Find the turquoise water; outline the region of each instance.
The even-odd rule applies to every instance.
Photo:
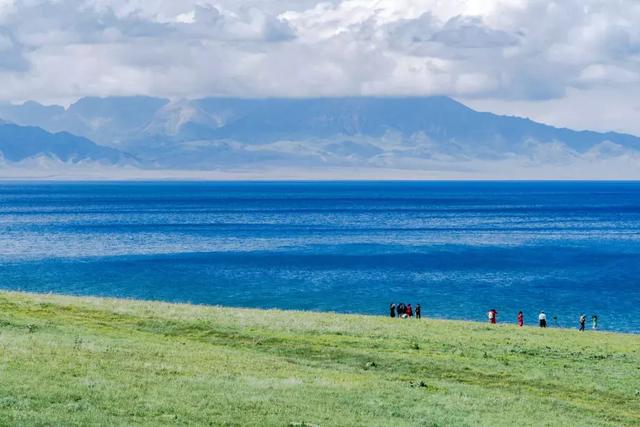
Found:
[[[533,323],[539,310],[545,310],[550,318],[557,316],[561,327],[576,327],[579,314],[598,314],[602,329],[640,333],[640,183],[356,182],[338,183],[6,183],[0,184],[0,288],[31,291],[126,297],[233,306],[268,307],[377,314],[386,315],[389,302],[421,303],[426,316],[484,321],[488,308],[497,308],[500,322],[515,322],[517,310],[524,310],[526,323]]]

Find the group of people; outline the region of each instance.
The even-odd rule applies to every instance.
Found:
[[[421,319],[421,308],[420,304],[417,304],[414,311],[411,304],[397,303],[391,303],[389,307],[389,313],[391,318],[401,318],[405,319],[414,317],[417,319]],[[496,309],[490,309],[487,313],[489,323],[496,324],[497,322],[498,313]],[[540,328],[547,328],[547,316],[545,312],[541,311],[538,316],[538,322]],[[584,331],[587,320],[587,316],[585,314],[581,314],[579,318],[579,331]],[[524,327],[524,315],[522,311],[519,311],[517,317],[517,326]],[[595,314],[591,316],[592,329],[596,330],[598,326],[598,318]],[[557,317],[553,316],[554,326],[559,326]]]
[[[389,308],[390,310],[390,317],[395,318],[395,317],[402,318],[412,318],[414,315],[414,310],[410,304],[398,303],[399,304],[391,303]],[[418,303],[415,308],[415,318],[420,320],[421,316],[421,307]]]
[[[580,318],[579,319],[579,328],[580,332],[585,330],[585,325],[587,318],[585,314],[581,314]],[[597,325],[598,319],[597,315],[593,314],[591,318],[592,325],[592,329],[597,329]]]
[[[487,314],[489,323],[493,324],[497,324],[497,317],[498,313],[496,309],[490,309]],[[547,328],[547,317],[545,312],[541,311],[538,316],[539,327],[543,328]],[[579,318],[579,331],[584,331],[587,318],[585,314],[581,314]],[[524,315],[522,311],[519,311],[517,317],[517,323],[521,328],[524,324]],[[593,314],[591,319],[592,323],[592,329],[597,330],[598,319],[597,315]],[[557,317],[553,317],[556,326],[558,326]]]
[[[497,324],[497,317],[498,313],[496,309],[490,309],[487,314],[489,323],[493,324]],[[539,316],[539,323],[540,327],[546,327],[546,315],[543,310]],[[517,317],[517,323],[521,328],[524,324],[524,315],[522,311],[519,311]]]

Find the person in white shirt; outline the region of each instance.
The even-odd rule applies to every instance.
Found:
[[[546,315],[544,311],[541,311],[538,318],[539,318],[539,326],[542,328],[546,328],[547,326]]]

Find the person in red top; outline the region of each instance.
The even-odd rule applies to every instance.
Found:
[[[491,309],[488,313],[488,318],[490,323],[492,324],[496,324],[497,322],[497,312],[495,309]]]
[[[517,318],[518,326],[521,327],[523,326],[524,320],[523,312],[521,311],[519,311]]]
[[[411,304],[407,304],[407,314],[409,318],[411,318],[413,314],[413,313],[412,309]]]

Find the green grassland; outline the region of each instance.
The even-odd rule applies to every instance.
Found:
[[[424,319],[419,321],[336,314],[234,309],[111,299],[84,298],[0,292],[0,425],[116,425],[405,426],[616,425],[640,425],[640,336],[482,324]]]

